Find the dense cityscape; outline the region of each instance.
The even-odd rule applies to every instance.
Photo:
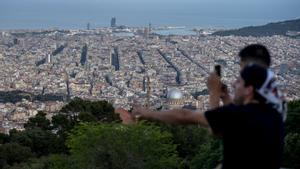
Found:
[[[300,168],[300,19],[300,0],[253,0],[249,1],[227,0],[98,0],[0,0],[0,169],[220,169],[237,168],[250,169],[257,168],[296,169]]]
[[[87,24],[87,30],[59,30],[55,29],[43,30],[12,30],[2,31],[0,37],[0,61],[1,65],[0,86],[1,95],[0,102],[0,123],[1,132],[5,133],[14,128],[22,131],[25,122],[39,111],[44,111],[50,117],[72,99],[77,97],[89,100],[107,100],[117,107],[129,109],[132,104],[146,105],[154,109],[161,108],[165,109],[177,107],[188,107],[205,111],[208,107],[208,94],[205,82],[209,73],[217,63],[222,66],[222,77],[224,82],[230,86],[235,79],[239,68],[239,58],[237,57],[239,50],[248,44],[259,43],[266,45],[272,54],[272,68],[275,72],[279,82],[286,94],[287,100],[299,99],[300,91],[299,85],[300,65],[299,57],[300,53],[300,39],[283,36],[254,37],[226,36],[210,36],[209,30],[198,30],[195,35],[171,35],[163,36],[154,32],[151,26],[144,28],[116,28],[112,19],[112,27],[92,29]],[[11,99],[11,95],[20,99]]]

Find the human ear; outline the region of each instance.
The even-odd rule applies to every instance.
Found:
[[[246,87],[245,91],[246,93],[244,94],[249,95],[254,95],[254,87],[253,86],[249,86],[247,87]]]

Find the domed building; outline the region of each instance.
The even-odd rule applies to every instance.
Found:
[[[184,106],[185,102],[184,94],[179,89],[175,88],[168,88],[167,92],[167,96],[165,106],[164,104],[164,109],[168,109],[181,108]]]
[[[168,89],[167,94],[167,98],[173,100],[182,99],[183,98],[183,94],[179,89],[175,88],[170,88],[172,89]]]

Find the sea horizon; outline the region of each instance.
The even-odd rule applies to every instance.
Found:
[[[166,0],[162,1],[156,0],[149,1],[145,0],[141,1],[135,0],[65,0],[21,0],[0,0],[0,30],[21,29],[49,29],[53,28],[62,29],[86,29],[88,22],[92,28],[110,27],[110,22],[112,17],[116,17],[117,25],[123,25],[131,27],[147,27],[150,22],[153,27],[168,26],[183,26],[191,28],[197,27],[206,28],[217,28],[228,29],[262,25],[269,23],[295,19],[300,18],[300,12],[298,9],[300,2],[293,0],[284,2],[280,0],[269,0],[254,2],[259,0],[254,0],[250,2],[244,2],[233,0],[222,1],[218,0],[200,0],[202,1],[190,0],[183,1],[175,0]]]
[[[183,24],[185,23],[179,23],[177,24],[173,22],[167,23],[145,22],[145,25],[138,22],[135,23],[131,22],[122,22],[116,26],[124,26],[133,28],[138,27],[148,27],[150,23],[153,28],[168,27],[186,27],[183,29],[192,29],[196,28],[201,29],[236,29],[244,27],[253,26],[259,26],[271,23],[279,22],[283,21],[299,19],[300,17],[295,18],[291,18],[274,20],[264,20],[260,19],[254,20],[245,20],[229,19],[225,19],[219,22],[209,21],[204,22],[196,24],[189,23]],[[10,23],[11,24],[6,24],[0,23],[0,30],[4,31],[7,30],[47,30],[51,29],[68,30],[80,30],[87,29],[87,24],[89,24],[91,30],[92,29],[106,28],[110,27],[110,18],[108,18],[107,21],[98,22],[82,21],[78,23],[65,22],[60,24],[54,24],[50,22],[37,22],[35,21],[31,23],[29,22],[25,23],[19,22],[14,24]],[[230,21],[235,21],[234,23]]]

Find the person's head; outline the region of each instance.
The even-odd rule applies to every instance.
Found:
[[[256,64],[262,66],[266,68],[270,66],[271,62],[271,60],[269,52],[266,47],[260,44],[251,44],[242,49],[239,53],[240,61],[240,63],[241,71],[246,65],[251,64]]]
[[[239,105],[246,104],[253,101],[259,102],[261,103],[265,101],[265,99],[257,92],[264,84],[268,77],[268,70],[265,68],[261,66],[257,65],[248,65],[244,67],[245,68],[241,71],[240,75],[235,82],[233,86],[234,86],[234,103]]]

